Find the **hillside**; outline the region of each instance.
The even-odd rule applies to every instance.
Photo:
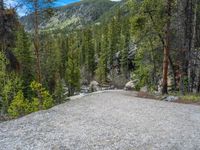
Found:
[[[63,29],[67,28],[68,30],[77,29],[94,22],[98,20],[102,16],[109,11],[117,4],[120,2],[116,2],[108,0],[103,0],[99,1],[93,0],[83,0],[85,1],[78,2],[68,5],[54,8],[54,15],[49,18],[41,18],[40,21],[40,28],[43,29],[53,30],[56,29]],[[33,16],[32,14],[25,16],[20,19],[23,25],[25,25],[25,29],[30,32],[33,28],[33,24],[32,20]]]

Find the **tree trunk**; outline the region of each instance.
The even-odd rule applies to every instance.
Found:
[[[200,91],[200,71],[198,71],[198,75],[197,84],[196,90],[198,94]]]
[[[42,84],[41,77],[41,72],[40,57],[40,49],[39,34],[39,2],[40,1],[36,0],[34,2],[34,10],[35,8],[34,15],[34,31],[35,29],[34,38],[34,44],[36,59],[36,70],[37,82],[41,84]],[[42,98],[40,93],[38,91],[38,95],[37,93],[39,100],[39,109],[42,110]]]
[[[188,76],[188,92],[192,92],[192,64],[193,66],[192,58],[191,53],[192,55],[192,51],[194,51],[195,47],[194,48],[196,33],[196,25],[197,11],[196,13],[197,9],[197,1],[195,0],[188,0],[187,7],[189,8],[186,8],[186,13],[188,24],[187,22],[188,26],[189,33],[188,33],[186,38],[190,38],[187,40],[189,40],[188,51],[188,68],[187,72]]]
[[[175,66],[174,65],[171,57],[169,55],[169,61],[171,68],[173,76],[174,83],[173,87],[175,91],[177,89],[177,85],[176,74]]]
[[[194,0],[194,4],[192,5],[191,3],[192,10],[191,10],[192,12],[194,6],[193,20],[191,26],[192,24],[192,32],[191,47],[191,52],[194,52],[195,51],[195,47],[196,33],[197,16],[197,0]],[[194,75],[193,71],[194,72],[193,66],[194,62],[193,64],[192,59],[194,59],[193,56],[192,58],[190,53],[189,63],[188,70],[188,88],[189,92],[192,92],[194,83],[194,82],[193,78],[194,80],[193,73]]]
[[[37,79],[38,83],[41,83],[41,72],[40,57],[40,50],[39,35],[39,8],[38,3],[40,3],[36,0],[34,2],[34,8],[35,10],[34,15],[34,20],[35,18],[34,23],[35,34],[34,37],[34,44],[36,59],[36,71]]]
[[[164,47],[164,51],[163,66],[163,75],[162,92],[163,96],[164,94],[168,94],[168,71],[169,61],[168,57],[169,59],[170,45],[170,34],[171,18],[171,14],[172,0],[167,0],[167,21],[166,26],[165,37],[164,41],[165,41]]]

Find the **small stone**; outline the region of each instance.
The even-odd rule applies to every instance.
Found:
[[[147,93],[148,91],[148,90],[147,86],[145,86],[141,88],[140,91],[141,92]]]
[[[168,96],[163,98],[164,101],[173,102],[178,100],[180,98],[176,96]]]
[[[133,90],[135,87],[135,85],[133,81],[129,81],[128,84],[127,82],[124,89],[127,90]]]

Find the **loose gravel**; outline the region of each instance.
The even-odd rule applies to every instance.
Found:
[[[135,97],[134,93],[122,91],[107,91],[107,92],[92,94],[87,96],[75,98],[70,101],[46,111],[42,111],[28,115],[19,119],[1,123],[0,126],[0,150],[200,150],[200,106],[189,105],[166,102],[144,99]]]

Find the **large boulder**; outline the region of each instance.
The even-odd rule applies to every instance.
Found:
[[[124,75],[118,75],[115,73],[111,78],[110,76],[110,80],[111,86],[112,84],[115,88],[122,89],[123,89],[125,85],[128,81]]]
[[[95,92],[100,90],[100,87],[98,82],[96,81],[91,81],[89,87],[90,92]]]
[[[127,90],[134,90],[135,89],[135,85],[134,81],[130,81],[126,83],[124,89]]]

